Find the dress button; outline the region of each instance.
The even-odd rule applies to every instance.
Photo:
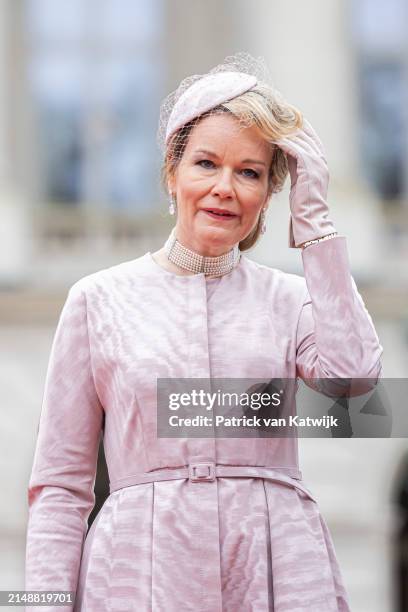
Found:
[[[192,482],[206,482],[215,480],[215,466],[214,462],[198,462],[189,464],[189,480]]]

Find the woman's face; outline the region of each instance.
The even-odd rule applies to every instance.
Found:
[[[256,225],[261,210],[268,200],[268,177],[272,156],[272,147],[261,138],[255,127],[241,127],[233,116],[225,113],[206,117],[193,128],[187,144],[174,176],[169,181],[169,188],[177,200],[177,212],[176,235],[183,245],[206,256],[215,256],[225,253],[247,236]],[[230,212],[233,216],[217,216],[207,211],[219,209]]]

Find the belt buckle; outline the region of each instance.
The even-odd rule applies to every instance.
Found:
[[[196,462],[190,464],[188,469],[189,477],[190,482],[210,482],[215,480],[215,466],[214,462]]]

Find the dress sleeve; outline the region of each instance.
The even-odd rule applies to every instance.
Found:
[[[29,515],[27,528],[25,586],[26,590],[76,591],[83,543],[87,527],[87,519],[95,503],[94,486],[98,450],[103,414],[103,409],[96,392],[93,379],[87,323],[86,297],[80,280],[71,287],[61,313],[53,341],[47,372],[33,465],[28,490]],[[44,608],[32,606],[26,610],[40,610]],[[60,606],[45,608],[59,611]]]
[[[296,373],[310,387],[320,390],[319,382],[311,379],[364,379],[376,383],[382,368],[380,359],[383,349],[380,343],[371,318],[358,291],[354,280],[351,276],[345,237],[339,236],[308,246],[302,252],[303,267],[307,287],[299,319],[297,333]]]

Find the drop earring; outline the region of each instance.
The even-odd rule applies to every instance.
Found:
[[[170,200],[169,209],[169,213],[170,215],[174,215],[176,211],[176,201],[174,196],[171,192],[169,195]]]
[[[266,232],[266,227],[265,216],[266,208],[262,208],[261,213],[261,224],[260,233],[263,234]]]

